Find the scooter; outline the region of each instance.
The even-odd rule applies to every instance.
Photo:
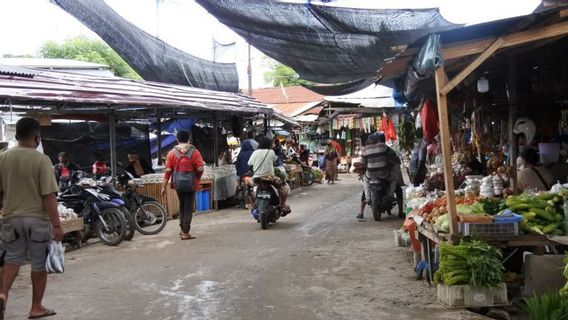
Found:
[[[399,211],[402,212],[402,189],[397,189],[395,193],[396,193],[397,197],[392,199],[387,193],[389,188],[390,182],[386,180],[382,180],[372,179],[370,182],[370,187],[371,205],[374,221],[380,221],[383,213],[390,215],[392,215],[392,210],[395,206],[399,205]],[[400,213],[399,212],[399,217],[402,217]]]
[[[252,212],[253,217],[261,224],[262,229],[268,229],[271,223],[275,223],[279,218],[285,216],[280,207],[280,200],[278,194],[278,192],[271,182],[261,179],[255,179],[254,181],[257,186],[254,188],[255,198],[255,207]]]
[[[65,191],[57,196],[58,202],[64,206],[72,209],[81,217],[83,217],[85,224],[85,236],[83,240],[85,241],[96,236],[106,245],[113,246],[118,245],[124,238],[127,228],[127,222],[125,217],[118,204],[114,202],[106,195],[99,193],[96,188],[96,183],[91,179],[82,179],[77,183],[72,185]],[[80,174],[73,174],[80,177]]]

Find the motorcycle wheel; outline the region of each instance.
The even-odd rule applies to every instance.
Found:
[[[153,235],[157,234],[162,231],[165,227],[167,222],[167,215],[166,211],[160,203],[156,201],[144,201],[141,206],[137,208],[134,217],[134,226],[141,234],[146,235]]]
[[[115,246],[119,244],[123,239],[125,235],[127,227],[127,223],[126,219],[123,214],[119,209],[113,208],[109,208],[103,210],[100,214],[100,218],[97,218],[96,227],[96,232],[99,239],[106,245],[111,246]],[[108,227],[108,229],[104,227],[106,226],[100,221],[101,217],[103,219]]]
[[[257,202],[257,207],[259,215],[259,217],[262,229],[268,229],[269,227],[270,214],[269,207],[269,203],[268,199],[258,199]]]
[[[135,231],[133,216],[126,208],[121,208],[121,210],[125,218],[127,225],[126,231],[125,233],[124,240],[129,241],[133,239]]]
[[[374,220],[376,221],[380,221],[381,219],[381,209],[379,196],[378,192],[374,191],[371,195],[371,206]]]
[[[304,180],[304,186],[310,186],[314,183],[315,179],[315,177],[313,171],[309,170],[311,171],[308,171],[304,172],[303,176]]]

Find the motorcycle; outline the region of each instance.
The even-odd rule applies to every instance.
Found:
[[[59,194],[57,199],[60,204],[75,211],[79,217],[83,217],[85,224],[85,229],[84,242],[91,238],[97,237],[105,244],[111,246],[116,246],[124,239],[127,228],[127,222],[125,217],[118,204],[111,201],[107,195],[102,194],[97,191],[95,180],[87,179],[82,179],[77,183],[71,184],[69,188],[63,192]],[[75,177],[80,175],[74,173]]]
[[[163,206],[154,198],[140,194],[137,190],[144,185],[140,179],[135,179],[129,172],[125,171],[117,179],[118,183],[124,191],[121,195],[122,200],[124,200],[126,207],[132,218],[134,228],[143,235],[154,235],[159,233],[165,228],[167,221],[167,213]]]
[[[395,206],[399,205],[399,211],[402,212],[402,189],[397,188],[396,193],[396,198],[392,198],[387,193],[389,188],[390,182],[386,180],[378,180],[374,179],[370,181],[370,187],[371,205],[374,221],[380,221],[383,213],[390,215],[392,214],[392,210]],[[398,217],[404,217],[400,212]]]
[[[293,189],[298,186],[310,186],[315,182],[315,177],[312,168],[303,163],[296,155],[286,161],[286,170],[288,175],[288,179],[287,181],[291,189]]]
[[[262,229],[268,229],[271,223],[275,223],[279,218],[285,216],[280,207],[280,200],[276,188],[272,185],[271,181],[267,181],[262,179],[255,179],[255,184],[258,185],[254,188],[255,198],[255,208],[252,213],[253,217],[261,224]]]

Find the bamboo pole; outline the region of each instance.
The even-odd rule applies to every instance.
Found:
[[[457,213],[454,188],[453,174],[453,170],[451,162],[451,138],[449,128],[447,97],[441,93],[441,89],[446,85],[448,80],[444,68],[442,67],[435,71],[436,88],[438,104],[438,112],[440,128],[440,138],[442,149],[443,164],[447,203],[447,207],[450,218],[450,234],[453,235],[458,233],[457,219]]]

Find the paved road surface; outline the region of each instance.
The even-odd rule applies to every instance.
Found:
[[[298,193],[289,200],[295,212],[280,220],[270,231],[262,230],[244,210],[225,210],[195,217],[193,230],[198,239],[183,242],[178,239],[176,222],[171,222],[161,234],[156,236],[138,236],[132,241],[113,248],[95,244],[66,254],[66,270],[64,275],[51,275],[44,305],[55,309],[60,314],[50,319],[231,319],[272,319],[277,320],[308,319],[481,319],[466,312],[447,310],[435,304],[435,289],[413,279],[410,253],[408,249],[394,247],[393,230],[400,227],[401,220],[390,218],[380,223],[369,220],[360,223],[355,218],[361,187],[354,177],[344,175],[337,185],[318,185]],[[12,290],[6,319],[26,319],[32,292],[27,267]]]

